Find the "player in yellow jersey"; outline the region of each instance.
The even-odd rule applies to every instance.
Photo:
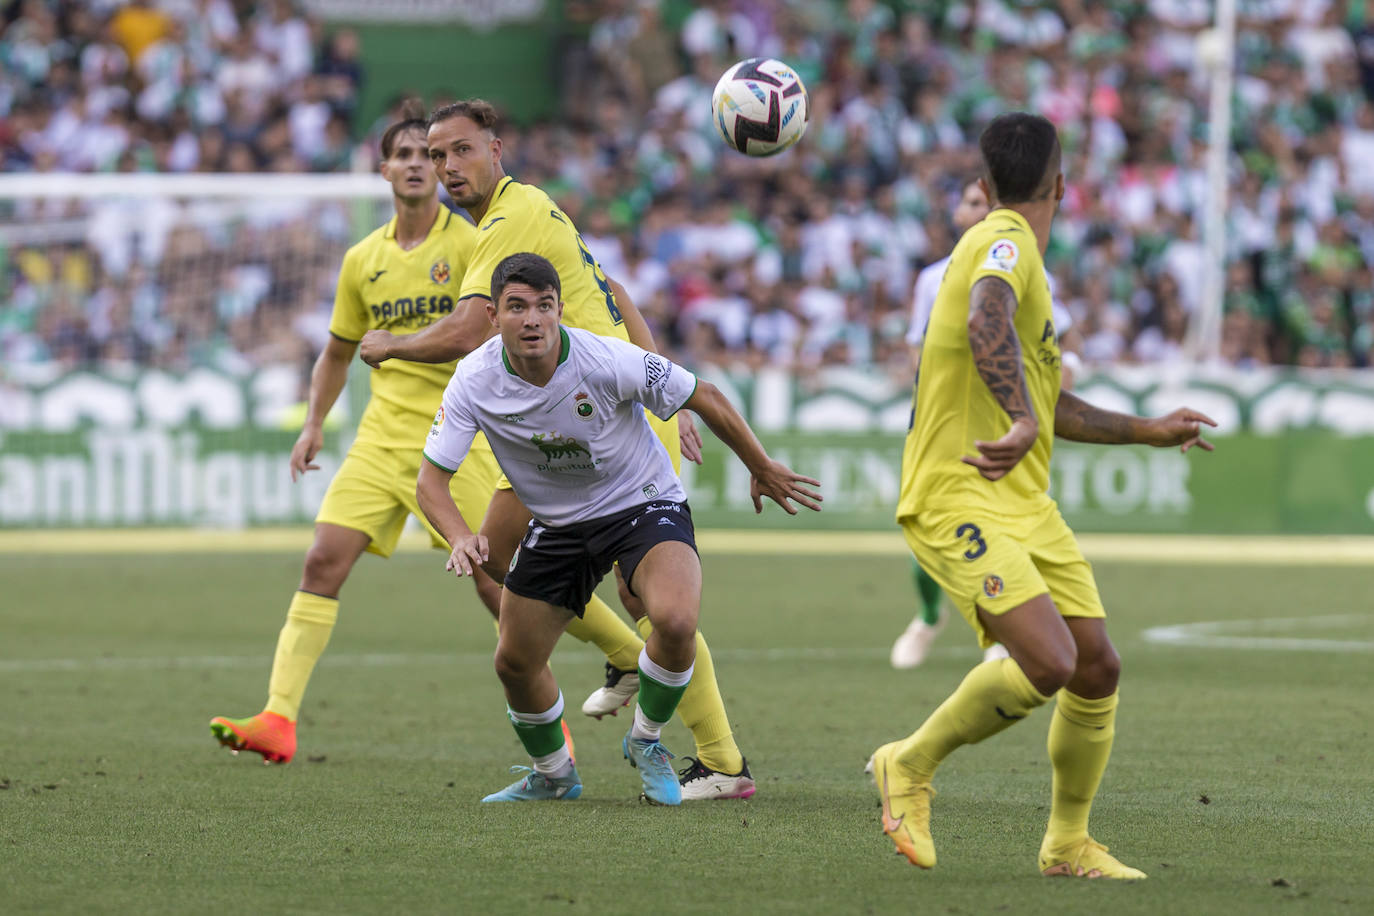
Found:
[[[991,214],[967,231],[954,249],[926,331],[911,430],[906,441],[897,518],[912,552],[975,629],[984,647],[1000,641],[1011,657],[981,663],[911,737],[879,747],[871,761],[881,797],[883,830],[911,863],[928,869],[937,861],[929,825],[933,775],[940,762],[957,748],[991,737],[1056,698],[1048,741],[1053,778],[1049,824],[1039,852],[1039,869],[1046,875],[1139,879],[1145,874],[1116,860],[1088,834],[1088,815],[1113,744],[1120,660],[1105,632],[1105,615],[1091,570],[1048,492],[1048,472],[1054,436],[1076,441],[1212,448],[1199,433],[1212,420],[1186,407],[1152,420],[1098,409],[1061,388],[1061,359],[1042,259],[1064,187],[1057,134],[1048,119],[1014,112],[994,119],[979,139]]]
[[[481,100],[465,100],[440,108],[431,114],[428,141],[435,171],[455,201],[469,212],[478,228],[477,242],[455,312],[419,334],[404,338],[381,331],[370,332],[362,341],[361,358],[375,366],[391,358],[435,362],[461,357],[476,348],[493,332],[487,313],[491,271],[508,255],[529,250],[549,260],[562,279],[565,325],[632,342],[646,350],[657,350],[646,324],[620,286],[607,278],[571,221],[540,188],[518,182],[504,173],[494,107]],[[698,633],[696,673],[677,711],[696,741],[697,756],[681,775],[685,800],[749,797],[756,786],[734,739],[715,677],[710,651]],[[642,608],[622,586],[621,598],[637,622],[638,636],[602,601],[593,595],[584,617],[567,630],[580,640],[593,642],[609,657],[607,685],[587,699],[583,712],[599,717],[629,702],[638,691],[637,658],[650,629]],[[494,496],[481,531],[491,545],[487,573],[502,578],[531,516],[505,482]],[[678,468],[681,454],[677,424],[648,417]],[[695,429],[688,429],[682,441],[694,446]]]
[[[279,637],[264,712],[242,720],[216,716],[211,722],[212,733],[226,747],[260,753],[267,762],[288,763],[295,752],[297,713],[313,668],[327,645],[338,611],[340,590],[364,550],[387,558],[394,550],[408,516],[415,515],[426,526],[436,547],[448,547],[417,507],[414,484],[429,428],[455,364],[428,364],[396,360],[371,376],[371,396],[348,454],[325,495],[317,517],[315,539],[305,557],[304,570]],[[412,118],[391,126],[382,137],[380,173],[392,185],[395,217],[349,249],[343,258],[329,330],[331,335],[312,372],[307,417],[290,459],[292,479],[318,467],[312,463],[323,444],[322,423],[342,391],[357,344],[368,329],[385,328],[396,334],[412,334],[453,312],[474,245],[476,230],[467,220],[439,203],[433,169],[428,160],[424,121]],[[451,484],[457,504],[481,517],[501,472],[484,438],[474,443],[472,456]],[[500,586],[486,575],[474,580],[480,598],[494,613],[499,604]]]

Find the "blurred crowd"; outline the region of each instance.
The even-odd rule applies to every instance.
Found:
[[[5,4],[0,29],[0,164],[5,172],[292,173],[374,168],[376,151],[355,139],[370,126],[356,123],[363,74],[357,31],[326,28],[290,0],[20,0]],[[11,372],[97,364],[114,370],[147,364],[179,371],[202,364],[241,372],[272,361],[307,364],[323,341],[336,269],[346,247],[374,217],[380,223],[390,210],[370,208],[357,228],[345,202],[326,205],[270,201],[182,201],[146,199],[19,201],[0,214],[0,353]]]
[[[977,173],[976,136],[996,113],[1017,108],[1045,113],[1060,128],[1068,188],[1047,261],[1089,366],[1178,362],[1201,292],[1210,84],[1210,0],[907,0],[714,0],[686,5],[648,0],[568,0],[556,73],[563,101],[557,121],[502,127],[508,173],[548,189],[575,220],[608,274],[622,281],[675,354],[693,364],[878,367],[899,379],[910,372],[904,339],[915,273],[948,253],[955,240],[949,217],[964,184]],[[360,35],[313,22],[296,3],[202,0],[132,3],[23,1],[5,8],[0,59],[11,78],[0,85],[0,150],[5,170],[309,171],[373,167],[378,123],[357,123]],[[1374,161],[1374,36],[1360,0],[1266,0],[1241,4],[1232,125],[1222,358],[1232,365],[1368,366],[1374,356],[1374,171],[1358,163]],[[142,235],[128,239],[84,214],[85,237],[5,243],[0,355],[10,362],[129,360],[177,366],[211,353],[242,366],[286,358],[307,361],[323,332],[337,259],[361,227],[341,208],[317,209],[238,215],[225,222],[203,212],[193,232],[155,231],[137,209]],[[751,159],[727,150],[710,123],[710,92],[727,65],[744,56],[775,56],[794,67],[810,89],[811,125],[799,146],[775,159]]]

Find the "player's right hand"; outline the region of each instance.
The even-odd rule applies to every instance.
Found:
[[[1009,473],[1034,444],[1038,436],[1038,422],[1031,417],[1021,417],[1014,421],[1007,433],[996,441],[990,442],[976,440],[974,444],[979,452],[979,456],[963,456],[961,461],[977,468],[982,476],[989,480],[997,480]]]
[[[489,550],[488,539],[480,534],[472,534],[456,540],[445,568],[460,578],[473,575],[475,570],[489,559]]]
[[[302,476],[308,471],[319,469],[319,465],[312,463],[314,459],[322,447],[323,441],[323,435],[322,430],[308,424],[302,431],[294,445],[290,457],[290,468],[292,481],[295,482],[298,474]]]
[[[389,331],[374,329],[366,332],[360,342],[359,353],[362,360],[374,369],[379,368],[381,363],[390,357],[389,348],[394,336]]]

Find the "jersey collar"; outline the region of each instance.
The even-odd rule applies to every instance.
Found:
[[[447,228],[454,212],[440,201],[434,222],[426,234],[426,242],[436,227]],[[384,234],[385,238],[395,240],[399,216],[393,215],[386,225]]]
[[[560,366],[567,361],[570,354],[570,350],[571,346],[570,337],[564,327],[561,324],[559,328],[560,334],[560,353],[557,365]],[[503,345],[501,354],[503,364],[508,373],[512,375],[518,375],[513,368],[509,360],[507,352]]]
[[[1005,219],[1009,219],[1030,233],[1031,228],[1027,219],[1017,211],[1008,207],[999,207],[989,213],[989,217],[996,217]]]

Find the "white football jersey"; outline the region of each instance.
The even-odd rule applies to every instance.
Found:
[[[666,359],[626,342],[578,329],[563,328],[560,361],[548,384],[540,388],[519,377],[511,367],[499,336],[490,339],[460,362],[446,389],[425,446],[425,458],[444,470],[457,470],[478,431],[484,432],[500,465],[522,502],[540,522],[555,527],[611,515],[654,500],[685,501],[686,497],[667,452],[648,424],[644,407],[666,421],[695,393],[696,376]]]
[[[950,258],[948,256],[929,265],[919,273],[914,286],[911,320],[905,340],[908,345],[914,347],[922,343],[930,318],[937,292]],[[1047,270],[1045,276],[1050,289],[1053,311],[1053,318],[1056,334],[1063,335],[1073,324],[1071,313],[1056,299],[1055,282]]]
[[[950,258],[946,256],[924,268],[918,275],[914,287],[911,318],[908,332],[905,339],[909,346],[917,346],[922,342],[930,318],[937,292]]]

